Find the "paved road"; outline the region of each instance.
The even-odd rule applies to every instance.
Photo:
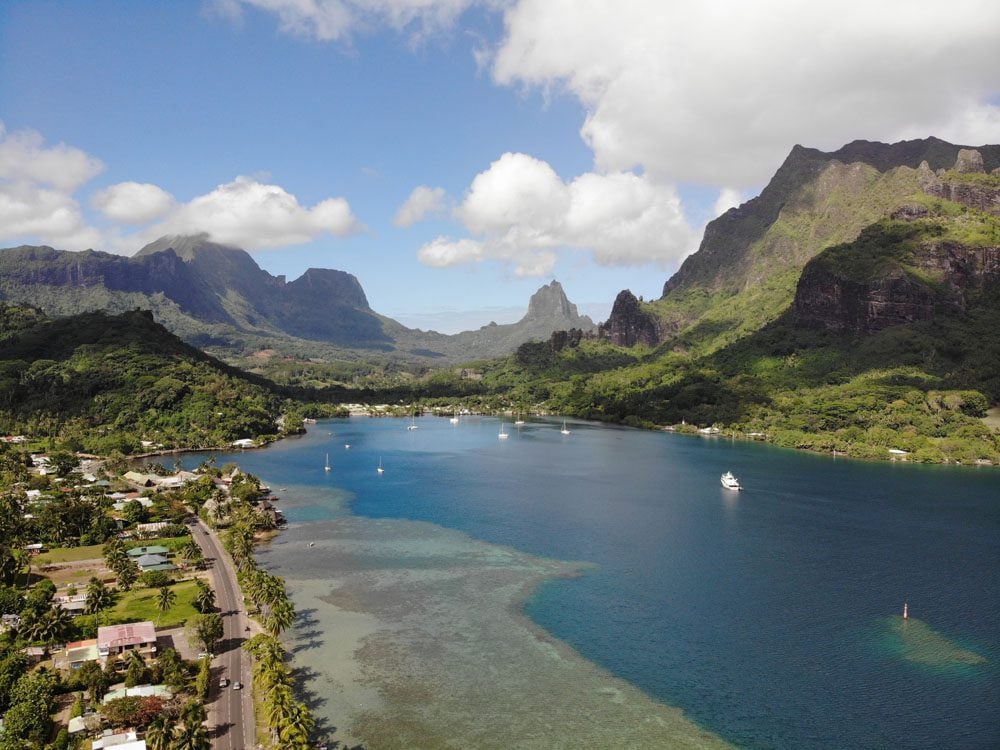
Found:
[[[216,602],[223,616],[224,634],[213,660],[213,679],[212,694],[217,698],[212,706],[215,722],[221,729],[221,734],[213,739],[212,745],[219,750],[252,750],[256,747],[255,728],[252,699],[250,658],[242,650],[248,620],[242,604],[242,596],[237,585],[235,571],[215,534],[200,521],[192,530],[210,566],[216,595]],[[219,688],[218,680],[223,675],[231,681],[228,688]],[[243,690],[232,690],[232,683],[238,681],[245,685]]]

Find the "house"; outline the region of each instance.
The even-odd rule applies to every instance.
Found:
[[[156,475],[152,474],[145,474],[134,471],[128,471],[123,476],[124,479],[137,486],[150,488],[155,486],[160,478]]]
[[[234,441],[231,444],[232,447],[241,448],[252,448],[256,447],[256,442],[252,439],[247,438]]]
[[[162,522],[140,523],[135,525],[135,532],[141,537],[147,537],[151,538],[160,535],[158,534],[171,525],[169,522]]]
[[[139,740],[136,731],[130,731],[117,734],[113,734],[111,729],[107,729],[99,739],[93,741],[92,746],[92,750],[103,750],[106,748],[115,748],[115,750],[146,750],[147,746],[145,740]]]
[[[169,562],[168,558],[155,554],[148,554],[134,559],[142,572],[175,570],[176,566]]]
[[[61,668],[78,669],[86,662],[99,660],[100,656],[96,638],[87,640],[67,643],[64,652],[56,659],[57,665]]]
[[[71,596],[67,595],[58,595],[53,598],[53,603],[68,612],[74,616],[83,614],[86,608],[87,595],[85,591]]]
[[[45,658],[47,650],[45,646],[35,646],[31,647],[26,647],[21,650],[28,658],[30,664],[36,664],[40,662]]]
[[[107,692],[101,702],[106,703],[112,700],[128,697],[160,697],[168,700],[173,697],[172,691],[165,685],[142,685],[129,688],[123,687]]]
[[[154,623],[148,621],[99,627],[97,641],[99,653],[102,658],[123,653],[127,651],[137,650],[147,655],[155,653],[157,640]]]
[[[127,556],[134,558],[139,558],[148,555],[167,555],[171,551],[167,548],[159,545],[150,545],[148,546],[140,546],[127,550]]]
[[[82,716],[70,718],[68,725],[68,733],[75,734],[84,731],[89,733],[99,731],[102,717],[97,713],[91,712]]]

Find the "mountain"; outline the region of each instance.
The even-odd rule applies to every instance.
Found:
[[[228,366],[180,340],[156,322],[148,311],[134,311],[116,315],[93,312],[52,319],[35,310],[0,304],[0,430],[26,433],[34,439],[53,438],[69,447],[107,455],[115,450],[127,455],[141,450],[141,440],[160,443],[167,447],[222,447],[239,438],[278,434],[278,419],[288,407],[285,396],[271,383]]]
[[[231,357],[268,349],[299,359],[398,359],[426,362],[453,361],[506,354],[531,338],[546,338],[555,330],[571,328],[593,329],[593,322],[578,314],[556,281],[538,291],[529,303],[528,312],[520,322],[504,326],[491,325],[452,336],[410,329],[372,310],[360,282],[350,274],[336,270],[311,268],[291,282],[262,270],[245,250],[213,242],[204,235],[162,237],[128,257],[90,250],[80,253],[28,246],[0,250],[0,299],[36,306],[55,316],[94,310],[122,312],[139,308],[152,310],[155,318],[188,342]]]
[[[866,227],[886,217],[911,197],[924,194],[920,166],[925,163],[931,172],[952,170],[965,147],[932,138],[887,144],[857,140],[831,153],[796,145],[760,195],[708,223],[700,247],[664,285],[662,298],[643,307],[657,319],[657,342],[670,340],[673,346],[698,352],[716,349],[754,331],[781,315],[791,305],[798,279],[806,263],[828,246],[854,241]],[[989,145],[976,148],[984,173],[1000,167],[1000,146]],[[613,316],[606,325],[609,331],[620,327]]]
[[[596,339],[521,346],[515,356],[484,372],[483,386],[512,402],[543,402],[550,411],[645,426],[664,425],[683,431],[710,424],[781,445],[867,458],[969,463],[1000,463],[1000,433],[985,419],[991,405],[1000,404],[1000,213],[1000,147],[966,148],[931,140],[890,145],[856,142],[830,155],[797,147],[759,198],[725,214],[710,225],[701,248],[666,285],[664,298],[646,304],[623,290]]]

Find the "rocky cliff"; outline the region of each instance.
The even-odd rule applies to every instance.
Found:
[[[926,164],[921,166],[921,179],[930,194],[977,210],[964,213],[949,209],[948,205],[907,204],[894,211],[889,218],[866,229],[855,242],[828,249],[806,265],[799,280],[792,309],[794,319],[801,325],[857,334],[869,334],[894,326],[933,320],[935,316],[961,314],[982,291],[1000,284],[1000,224],[994,196],[1000,192],[1000,179],[968,182],[954,175],[984,175],[980,153],[972,150],[961,151],[952,170],[935,176]]]
[[[656,346],[661,339],[658,319],[654,315],[643,309],[638,299],[628,290],[623,290],[617,296],[608,320],[600,325],[598,333],[599,337],[606,339],[619,346],[630,347],[639,344],[649,346]]]

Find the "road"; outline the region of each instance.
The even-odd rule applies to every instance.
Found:
[[[200,521],[192,529],[208,563],[216,595],[216,603],[222,614],[225,632],[213,660],[213,676],[212,695],[217,696],[210,709],[220,733],[212,739],[212,747],[220,750],[253,750],[256,745],[251,683],[251,671],[250,658],[242,649],[249,621],[243,606],[243,599],[237,584],[236,574],[229,558],[215,534]],[[231,680],[227,688],[219,688],[219,679],[222,675]],[[234,690],[231,683],[242,682],[244,689]]]

